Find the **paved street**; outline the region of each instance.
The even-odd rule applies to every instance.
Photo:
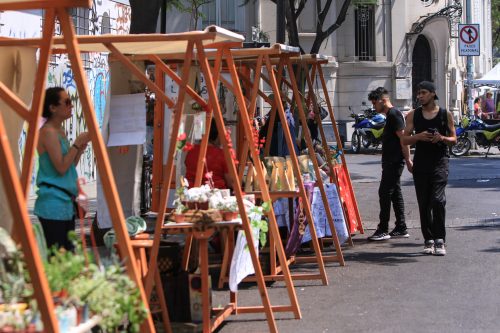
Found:
[[[410,238],[377,243],[366,242],[366,235],[356,235],[355,248],[345,248],[346,267],[340,267],[336,264],[328,264],[329,286],[323,286],[317,281],[296,281],[297,293],[303,316],[303,320],[294,320],[290,313],[276,314],[279,331],[287,332],[500,332],[500,210],[499,199],[500,191],[500,155],[494,150],[495,155],[485,159],[478,155],[450,159],[450,179],[447,191],[448,255],[444,257],[426,256],[420,254],[423,242],[419,227],[417,207],[411,175],[405,170],[403,177],[403,189],[410,229]],[[346,155],[362,216],[368,235],[376,228],[378,213],[378,200],[377,193],[380,174],[380,153]],[[267,332],[267,327],[262,315],[242,315],[231,318],[234,322],[226,323],[220,332]],[[282,283],[275,283],[270,290],[272,304],[289,304]],[[259,304],[257,289],[240,291],[240,301],[246,303]]]
[[[377,193],[380,174],[380,154],[378,150],[358,155],[346,155],[358,202],[366,231],[366,235],[355,235],[355,248],[344,248],[346,267],[340,267],[335,263],[327,264],[329,286],[322,286],[319,281],[296,281],[295,285],[303,319],[294,321],[292,313],[276,313],[279,332],[500,332],[500,153],[495,150],[493,155],[486,159],[479,155],[451,159],[449,182],[447,190],[448,255],[444,257],[425,256],[420,254],[423,242],[419,227],[417,206],[411,175],[405,170],[402,180],[410,238],[377,243],[367,242],[366,238],[377,225],[378,209],[378,198]],[[264,332],[268,330],[263,314],[233,316],[219,329],[219,333],[244,332]],[[268,289],[272,305],[290,304],[283,283],[276,282]],[[239,304],[260,305],[260,300],[257,288],[251,287],[239,291]],[[213,305],[222,305],[229,293],[218,291],[214,293]],[[95,182],[84,187],[91,198],[91,208],[95,206]]]

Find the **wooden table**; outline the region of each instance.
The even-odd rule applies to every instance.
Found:
[[[167,223],[162,226],[162,234],[181,234],[192,235],[199,243],[199,264],[201,273],[202,289],[202,298],[203,330],[204,333],[213,332],[227,317],[236,312],[237,308],[235,293],[231,293],[231,301],[223,308],[212,308],[210,304],[208,258],[208,239],[217,231],[221,232],[225,231],[229,233],[236,231],[243,225],[240,219],[230,221],[226,221],[210,223]],[[212,309],[215,313],[215,317],[211,319],[211,313]]]

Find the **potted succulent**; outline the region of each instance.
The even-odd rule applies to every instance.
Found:
[[[37,332],[32,323],[34,319],[34,313],[32,310],[36,304],[32,301],[33,291],[32,287],[23,257],[23,253],[18,248],[7,232],[2,228],[0,228],[0,332]]]
[[[218,207],[221,212],[224,221],[229,221],[233,220],[237,218],[239,213],[239,209],[236,200],[224,200],[219,203],[219,207]]]
[[[52,255],[45,266],[48,281],[52,292],[63,290],[63,298],[59,299],[65,307],[75,306],[80,313],[80,317],[84,319],[90,314],[101,316],[99,326],[103,332],[116,332],[123,328],[126,332],[139,332],[139,326],[146,317],[146,309],[142,303],[139,291],[135,284],[124,271],[124,269],[114,257],[106,266],[98,266],[90,260],[86,262],[84,251],[80,243],[75,243],[75,252],[69,252],[62,249],[52,249]]]
[[[174,206],[176,206],[174,211],[172,214],[172,219],[177,223],[182,223],[185,221],[185,217],[184,213],[187,211],[187,207],[180,201],[178,199]]]

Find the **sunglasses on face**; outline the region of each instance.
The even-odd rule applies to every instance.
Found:
[[[60,102],[59,101],[59,105],[65,104],[65,105],[69,107],[70,106],[72,105],[72,102],[70,98],[66,98],[66,99]]]

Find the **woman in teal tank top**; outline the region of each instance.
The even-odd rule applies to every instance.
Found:
[[[48,247],[55,245],[71,251],[73,247],[67,236],[69,231],[75,231],[75,221],[74,198],[78,195],[76,166],[90,139],[89,134],[85,131],[77,137],[71,146],[62,127],[63,122],[71,116],[73,106],[70,98],[66,91],[60,87],[47,88],[44,102],[43,117],[47,119],[41,129],[37,149],[39,156],[39,168],[36,181],[38,188],[34,211],[34,213],[39,219],[42,225]]]

